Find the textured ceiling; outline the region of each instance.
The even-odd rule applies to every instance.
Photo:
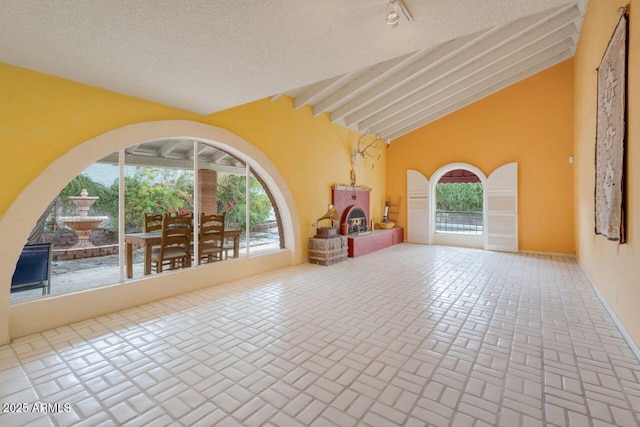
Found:
[[[584,13],[584,3],[575,2],[531,15],[429,48],[288,92],[295,100],[295,106],[312,105],[315,116],[328,111],[333,122],[367,134],[375,134],[380,138],[392,140],[569,58],[574,56]]]
[[[386,0],[236,0],[232,1],[204,0],[177,1],[173,0],[0,0],[0,61],[195,112],[207,114],[346,74],[416,52],[432,52],[435,47],[471,34],[480,35],[497,26],[502,26],[526,16],[564,6],[572,2],[564,0],[406,0],[415,20],[409,23],[402,18],[398,28],[388,29],[384,20]]]

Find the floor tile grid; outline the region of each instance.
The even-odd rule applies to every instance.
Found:
[[[434,331],[417,338],[414,350],[401,365],[396,374],[391,380],[391,384],[394,385],[394,380],[402,379],[402,373],[408,371],[412,376],[416,372],[410,368],[420,357],[415,354],[424,347],[424,342],[431,339],[432,345],[438,345],[438,351],[448,355],[456,339],[455,335],[449,337],[445,340],[435,323],[429,327]],[[468,262],[469,266],[466,271],[457,272],[453,275],[450,270],[443,278],[445,283],[439,290],[439,294],[433,294],[433,289],[439,286],[438,280],[434,280],[434,286],[428,287],[424,292],[434,296],[429,305],[423,305],[424,312],[431,311],[434,303],[438,302],[442,295],[450,291],[450,285],[445,282],[457,283],[458,292],[473,285],[471,280],[460,280],[460,276],[466,275],[471,279],[478,273],[473,271],[473,264]],[[446,316],[457,310],[456,305],[462,298],[459,293],[458,298],[451,299],[446,306],[437,307],[441,312],[439,326],[444,326],[448,329],[452,328],[457,329],[459,334],[462,330],[461,326],[468,318],[473,307],[466,304],[460,304],[465,306],[463,310],[457,311],[454,315]],[[425,384],[416,390],[418,396],[424,395],[428,383],[432,385],[439,384],[428,380],[435,375],[440,375],[439,370],[444,370],[455,365],[451,357],[435,358],[431,357],[428,371],[429,375],[422,378],[420,382]],[[456,389],[453,394],[443,390],[438,397],[445,399],[450,408],[445,409],[445,405],[438,408],[447,412],[450,417],[460,401],[456,397],[461,393]],[[429,415],[423,412],[429,408],[420,408],[417,400],[411,413],[415,413],[417,408],[422,414],[422,419],[411,417],[408,422],[414,421],[418,423],[425,423],[424,415]],[[418,321],[417,317],[407,323],[407,330],[412,328]],[[391,408],[383,406],[379,407],[382,417],[384,412],[389,412]],[[447,322],[447,317],[456,319],[452,322]],[[424,362],[420,367],[424,371]],[[443,366],[448,362],[451,366]],[[440,414],[432,414],[441,418]],[[470,362],[475,362],[474,357]]]
[[[515,258],[511,269],[515,271],[523,270],[516,277],[510,272],[510,279],[507,284],[511,291],[511,303],[508,308],[509,318],[515,317],[512,327],[514,332],[510,355],[507,362],[505,385],[498,422],[502,425],[542,425],[545,415],[541,373],[543,368],[542,357],[543,352],[542,317],[540,306],[543,290],[539,282],[539,268],[536,256],[524,256]]]
[[[351,331],[355,331],[357,330],[362,331],[362,329],[358,329],[359,324],[365,321],[366,318],[364,313],[358,314],[356,309],[350,308],[348,310],[351,314],[351,319],[354,323],[351,324]],[[351,365],[352,367],[363,361],[362,359],[358,360],[349,361],[347,357],[347,361],[346,363]],[[379,295],[374,295],[372,292],[371,296],[371,300],[374,301],[379,298]],[[365,369],[367,365],[364,364],[368,361],[364,361],[363,366],[359,369]],[[360,339],[365,338],[359,332],[358,334]],[[345,344],[348,349],[348,345],[346,342]],[[358,357],[355,358],[358,359]]]
[[[590,312],[585,309],[584,300],[588,299],[594,303],[590,309],[592,313],[604,312],[603,308],[586,282],[582,279],[576,286],[558,279],[556,297],[565,313],[564,323],[558,325],[558,318],[546,330],[549,345],[545,356],[546,372],[545,395],[551,400],[559,401],[566,409],[565,414],[552,404],[547,406],[552,413],[548,418],[553,419],[562,425],[566,422],[572,421],[578,425],[585,424],[588,415],[605,422],[617,422],[621,425],[636,425],[637,421],[629,410],[629,401],[617,401],[619,417],[611,418],[606,407],[602,410],[594,410],[593,402],[587,399],[589,393],[580,385],[585,384],[585,374],[590,372],[584,369],[582,359],[589,363],[594,363],[579,356],[583,345],[590,345],[588,341],[582,340],[586,333],[593,328],[590,317]],[[575,413],[569,410],[577,408],[572,405],[571,398],[578,400],[581,396],[582,404]],[[618,334],[615,325],[609,319],[608,328]],[[622,340],[618,342],[628,349],[626,342]],[[568,292],[572,285],[575,289],[574,294]],[[552,302],[547,302],[545,307],[553,307]],[[578,268],[572,262],[571,268]],[[602,401],[596,403],[602,406]],[[627,351],[629,355],[633,356],[631,352]],[[557,341],[558,336],[563,338]]]
[[[543,364],[545,392],[543,396],[544,419],[554,422],[558,425],[568,425],[572,423],[579,425],[588,425],[586,405],[580,388],[571,390],[572,394],[567,395],[568,391],[561,385],[554,389],[555,382],[562,385],[563,381],[553,381],[558,378],[567,379],[567,377],[561,375],[577,376],[577,361],[570,348],[568,353],[564,353],[567,344],[573,344],[571,331],[567,337],[564,332],[570,331],[566,307],[572,307],[572,304],[563,303],[559,285],[554,284],[559,280],[544,277],[545,273],[542,273],[540,281],[542,285],[548,284],[552,289],[545,291],[546,286],[542,286],[543,294],[548,293],[542,312],[542,328],[545,346],[541,350],[544,355]],[[502,416],[513,423],[517,419],[510,409],[503,409]],[[550,402],[561,401],[563,407],[568,408],[565,414]],[[561,399],[569,397],[574,398],[574,402]],[[533,282],[526,286],[531,289],[535,286]],[[557,340],[558,333],[562,335],[563,339]],[[577,414],[568,410],[577,408]],[[529,408],[536,405],[529,401]],[[558,269],[553,269],[554,274],[558,273]],[[510,404],[502,403],[508,408]],[[539,387],[535,384],[534,391]],[[509,380],[507,388],[507,394],[509,389]],[[514,383],[521,385],[522,381]],[[555,303],[560,300],[560,304]]]
[[[433,392],[426,387],[437,388],[442,387],[437,397],[442,401],[433,406],[428,400],[420,400],[418,406],[422,405],[418,411],[414,408],[411,414],[420,416],[412,419],[423,423],[428,419],[434,416],[438,417],[441,423],[447,423],[445,419],[453,416],[453,410],[459,403],[460,390],[456,389],[456,385],[462,390],[464,384],[457,383],[445,385],[440,383],[447,383],[447,373],[455,374],[455,369],[457,364],[449,353],[455,341],[455,337],[443,335],[443,331],[438,330],[438,326],[446,326],[450,332],[452,328],[460,333],[464,329],[460,328],[468,318],[472,308],[466,300],[459,305],[462,307],[456,307],[456,303],[462,300],[459,298],[451,301],[446,305],[442,305],[438,299],[434,298],[432,303],[426,309],[436,313],[440,308],[439,324],[431,325],[432,332],[427,333],[423,342],[429,341],[437,351],[438,355],[430,354],[429,364],[426,377],[421,381],[426,384],[419,391],[418,396]],[[445,293],[450,291],[450,285],[457,280],[460,288],[465,289],[471,286],[471,282],[462,280],[451,274],[447,274],[443,283]],[[467,272],[463,271],[461,275],[467,274],[472,279],[477,272],[469,275],[470,267]],[[456,321],[447,325],[447,314]],[[434,309],[434,303],[438,303],[439,307]],[[440,284],[436,280],[434,289]],[[420,367],[424,371],[425,365]],[[426,292],[432,292],[428,288]],[[425,345],[419,345],[419,349]],[[471,362],[476,362],[472,358]]]
[[[502,421],[498,418],[501,414],[500,408],[508,402],[509,397],[506,387],[513,376],[512,365],[517,348],[517,339],[520,332],[517,328],[519,321],[513,315],[519,312],[519,307],[522,303],[521,288],[518,284],[522,277],[513,275],[511,271],[518,265],[519,259],[504,254],[504,259],[495,272],[480,289],[478,301],[485,301],[484,307],[492,307],[489,311],[490,319],[485,337],[481,337],[482,343],[478,352],[477,362],[474,366],[469,376],[469,382],[466,386],[462,399],[463,405],[457,409],[466,416],[460,419],[467,423],[472,423],[474,407],[480,408],[482,412],[475,411],[482,416],[479,421],[487,425],[496,425]],[[538,412],[533,419],[537,421],[543,416]]]
[[[244,372],[231,370],[232,361],[238,362],[241,360],[226,350],[232,351],[238,343],[224,341],[228,335],[217,335],[213,334],[212,339],[217,341],[217,345],[223,348],[225,352],[211,355],[215,358],[211,361],[216,362],[215,369],[225,372],[230,377],[220,381],[225,387],[219,387],[219,392],[223,393],[226,388],[233,387],[232,381],[239,381],[245,376],[256,371],[249,366],[244,365]],[[168,324],[164,326],[163,334],[170,337],[170,324],[179,325],[181,321],[189,323],[188,316],[180,320],[173,318],[166,319]],[[235,329],[239,324],[236,319],[230,318],[227,323],[234,325],[226,330],[233,334]],[[226,313],[224,306],[210,306],[209,308],[220,313]],[[211,321],[220,328],[225,328],[224,322],[212,318]],[[251,295],[247,295],[248,299],[245,305],[249,306],[253,303]],[[236,409],[232,406],[227,406],[228,409]],[[229,404],[229,402],[222,402],[222,404]],[[215,392],[211,394],[220,394]],[[204,322],[207,323],[206,317]],[[154,324],[154,328],[158,326]],[[249,415],[253,414],[249,411]],[[251,405],[246,406],[251,408]]]
[[[104,350],[96,348],[97,351],[104,351]],[[116,342],[112,342],[111,344],[117,344]],[[113,339],[113,338],[114,337],[110,338]],[[140,319],[135,319],[138,320]],[[107,355],[108,357],[108,354]]]
[[[24,362],[29,363],[29,357],[37,358],[40,353],[45,352],[50,352],[53,347],[48,347],[42,344],[43,340],[40,335],[34,335],[36,336],[29,337],[25,340],[19,340],[14,344],[14,348],[21,354],[24,359]],[[70,344],[73,345],[71,341],[79,339],[78,337],[72,337],[73,333],[68,326],[64,328],[60,328],[55,331],[58,336],[54,338],[52,343],[55,347],[60,342],[60,336],[66,337],[61,341],[64,343],[62,347],[66,347]],[[30,352],[24,350],[34,346],[38,349]],[[38,375],[33,375],[36,380],[36,387],[38,387]],[[55,358],[49,357],[50,362],[54,364]],[[90,351],[95,351],[99,352],[101,350],[95,347]],[[72,351],[65,351],[65,353],[71,354],[71,352],[75,350],[71,347]],[[50,336],[55,334],[49,333]],[[65,420],[66,424],[69,420]],[[31,399],[33,402],[35,399]]]
[[[247,373],[248,373],[248,372],[247,371]]]
[[[435,362],[431,368],[432,373],[431,377],[431,381],[427,381],[430,387],[437,386],[443,386],[433,380],[433,377],[445,383],[447,382],[447,373],[455,374],[455,371],[444,372],[449,368],[444,366],[445,362],[451,363],[454,358],[451,357],[451,351],[452,345],[455,340],[455,338],[444,346],[439,344],[438,353],[443,353],[446,355],[441,359],[435,358]],[[438,397],[446,396],[446,400],[450,408],[440,406],[439,408],[444,414],[434,414],[440,416],[442,424],[446,425],[447,421],[443,418],[450,417],[455,413],[451,409],[458,409],[459,403],[461,399],[452,398],[452,396],[460,396],[462,390],[465,386],[464,382],[458,384],[449,384],[448,390],[443,391]],[[452,318],[456,318],[458,320],[463,319],[463,321],[468,321],[471,310],[458,311],[454,315],[453,312],[456,307],[455,303],[461,299],[456,299],[450,306],[446,311],[442,312]],[[467,362],[475,363],[477,358],[467,358]],[[465,301],[463,305],[469,306],[468,301]],[[456,325],[461,332],[465,330]],[[431,335],[431,337],[427,337],[427,339],[433,339],[434,335]],[[459,356],[463,354],[462,352],[458,352]],[[476,407],[475,411],[477,412],[479,408]],[[428,407],[429,405],[425,400],[425,403]],[[444,320],[448,316],[443,316]],[[463,312],[463,316],[459,315]],[[436,327],[436,331],[434,334],[438,332]],[[442,339],[442,335],[438,338]],[[455,386],[459,386],[457,390]],[[474,277],[472,274],[470,278]]]
[[[434,301],[437,301],[437,300],[438,299],[433,299],[431,302],[431,304],[434,304]],[[334,416],[335,418],[335,414],[333,414]],[[438,302],[442,302],[440,301],[438,301]],[[452,305],[448,306],[451,307],[451,306]],[[455,317],[454,315],[453,317]],[[442,295],[442,292],[441,293]]]
[[[559,282],[559,291],[563,305],[566,309],[568,328],[574,352],[575,364],[578,369],[585,399],[590,409],[606,403],[609,407],[610,417],[603,414],[604,421],[617,423],[621,425],[640,425],[640,402],[638,398],[638,380],[640,376],[637,358],[600,301],[576,263],[565,264],[567,280]],[[594,330],[603,346],[595,346],[583,338],[589,334],[593,334]],[[573,298],[566,290],[572,286],[578,298]],[[606,374],[605,382],[600,377],[596,383],[590,380]],[[632,379],[625,384],[624,376]],[[635,390],[636,400],[631,399]]]
[[[346,311],[350,312],[350,316],[345,323],[349,326],[348,330],[343,327],[336,329],[344,335],[347,331],[354,335],[358,336],[358,339],[363,339],[362,332],[355,327],[361,322],[365,315],[364,313],[357,313],[357,311],[352,308],[348,308]],[[317,317],[322,320],[325,327],[330,328],[335,324],[335,319],[328,318],[326,317]],[[311,331],[301,344],[302,344],[312,339],[312,336],[315,331]],[[345,348],[352,350],[351,343],[346,340],[342,344]],[[322,374],[325,369],[321,367],[316,367],[316,375]],[[346,363],[354,366],[361,361],[355,360],[347,361]],[[310,390],[316,384],[313,383],[304,390]],[[308,323],[313,324],[312,319],[308,319]],[[316,394],[321,391],[318,387],[316,390]],[[306,363],[301,358],[298,362]],[[335,411],[332,413],[335,418],[337,416]],[[314,418],[308,418],[307,421],[312,421]],[[335,311],[338,313],[343,310],[339,309]],[[328,398],[327,401],[328,404],[332,399]],[[375,299],[376,296],[372,294],[372,299]],[[301,312],[308,311],[307,307]],[[320,378],[315,381],[320,382],[321,378]],[[348,335],[344,338],[350,338]],[[354,359],[358,359],[357,355]],[[328,408],[326,412],[330,412]],[[298,314],[302,316],[302,313]]]
[[[0,401],[3,405],[8,404],[14,405],[23,402],[32,402],[38,399],[13,349],[9,346],[4,346],[0,348]],[[3,412],[0,416],[0,424],[4,424],[7,419],[15,421],[17,426],[17,420],[23,423],[41,419],[47,419],[44,415],[36,413],[5,413],[4,411],[9,410],[13,412],[20,409],[7,407],[3,407]]]
[[[447,379],[438,377],[446,371],[455,376],[461,365],[456,358],[452,356],[451,351],[464,330],[462,326],[469,318],[473,305],[460,294],[471,286],[470,278],[474,277],[473,263],[469,262],[466,270],[458,271],[454,268],[448,271],[439,279],[432,280],[425,289],[424,293],[429,294],[422,304],[425,313],[429,313],[427,322],[422,323],[419,316],[414,319],[409,319],[408,325],[422,324],[423,336],[412,336],[415,340],[414,351],[399,369],[396,384],[401,387],[409,385],[405,381],[412,379],[411,375],[422,379],[413,382],[421,384],[415,391],[419,398],[411,413],[409,422],[424,423],[427,418],[437,417],[442,421],[445,417],[452,418],[454,409],[458,404],[461,390],[456,390],[464,385],[456,382],[446,385]],[[442,403],[435,401],[433,405],[421,396],[431,392],[434,398],[442,400]],[[440,380],[440,382],[429,381],[429,378]],[[459,292],[457,296],[453,297],[455,290]],[[433,349],[443,356],[436,355]],[[415,361],[422,362],[416,366]],[[454,282],[457,289],[452,288]]]
[[[617,357],[628,365],[638,366],[638,361],[583,274],[573,274],[569,271],[579,272],[578,265],[564,261],[564,269],[555,269],[554,271],[564,273],[558,282],[558,296],[566,314],[566,328],[571,345],[569,349],[573,355],[572,363],[577,371],[579,382],[562,381],[562,387],[565,393],[573,387],[574,393],[582,395],[587,409],[586,415],[601,422],[623,425],[640,425],[637,408],[635,410],[622,386],[622,377],[616,373]],[[575,414],[574,419],[584,422],[584,418]],[[598,340],[590,339],[594,333]],[[607,348],[607,352],[603,352],[603,344]],[[569,352],[565,348],[565,354]]]
[[[559,270],[562,264],[560,259],[552,259],[552,265],[553,269],[549,269],[541,278],[541,283],[548,283],[549,291],[546,302],[541,305],[543,318],[543,340],[546,344],[543,355],[544,383],[543,387],[545,419],[554,425],[590,425],[591,414],[580,381],[577,359],[574,353],[574,333],[582,327],[571,318],[576,319],[577,307],[580,303],[579,296],[570,288],[571,284],[563,280]]]
[[[118,355],[111,360],[107,359],[111,346],[120,346],[119,351],[126,349],[113,333],[101,340],[89,340],[83,345],[77,346],[69,343],[75,340],[73,328],[58,328],[58,334],[48,333],[52,348],[60,358],[60,364],[51,364],[50,367],[59,369],[50,373],[44,370],[37,370],[37,366],[30,366],[27,358],[25,361],[41,401],[47,402],[56,401],[64,401],[73,404],[73,410],[68,413],[52,413],[52,419],[56,425],[96,425],[104,421],[116,426],[121,420],[107,416],[111,411],[126,414],[128,409],[116,404],[110,409],[110,403],[117,399],[121,399],[125,394],[141,396],[145,396],[144,392],[133,385],[122,381],[121,372],[117,369]],[[74,385],[70,389],[62,385],[63,379],[66,385]],[[51,363],[56,360],[52,356]]]

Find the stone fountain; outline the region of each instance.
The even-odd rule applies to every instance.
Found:
[[[97,227],[100,223],[109,218],[106,216],[88,216],[89,209],[99,197],[89,196],[87,190],[82,189],[80,196],[70,196],[69,199],[76,205],[76,215],[72,216],[60,217],[60,220],[77,233],[78,241],[72,248],[90,248],[95,246],[89,240],[90,235],[92,230]]]

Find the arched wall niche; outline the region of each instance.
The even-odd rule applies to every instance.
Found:
[[[125,308],[127,305],[114,301],[102,304],[97,310],[78,308],[75,315],[60,316],[58,321],[46,321],[55,312],[75,303],[89,304],[93,301],[102,302],[107,292],[118,294],[118,298],[125,298],[133,292],[142,292],[143,297],[130,299],[130,306],[166,297],[180,292],[170,291],[172,273],[162,277],[130,281],[124,285],[101,288],[76,294],[46,298],[9,305],[10,284],[14,268],[27,237],[39,216],[64,186],[94,161],[132,145],[146,141],[169,138],[190,138],[219,147],[249,164],[266,183],[274,198],[280,211],[286,250],[275,254],[234,260],[228,264],[247,275],[281,266],[301,263],[301,239],[299,221],[293,197],[285,181],[273,163],[258,149],[247,141],[224,129],[206,124],[184,120],[169,120],[128,125],[105,133],[78,145],[49,165],[19,194],[0,220],[0,233],[3,237],[3,243],[0,247],[0,309],[0,345],[8,342],[10,337],[14,337]],[[200,267],[193,271],[174,273],[191,276],[192,286],[181,291],[184,292],[206,286],[206,280]],[[216,276],[230,280],[235,277],[230,266],[221,266]],[[165,283],[152,285],[157,291],[144,297],[146,289],[151,286],[149,282]],[[237,263],[244,263],[240,270]],[[31,315],[33,319],[25,321]]]

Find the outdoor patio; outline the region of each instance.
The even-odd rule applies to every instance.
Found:
[[[58,295],[87,290],[119,283],[120,279],[119,254],[106,256],[64,261],[52,261],[51,295]],[[251,256],[267,252],[275,251],[279,249],[278,227],[251,233],[249,252]],[[134,251],[133,266],[133,276],[135,280],[143,277],[143,269],[144,249],[138,249]],[[11,302],[21,301],[42,296],[42,292],[39,288],[34,290],[12,293],[10,298]],[[245,233],[240,237],[240,250],[239,257],[246,257],[247,253]]]

